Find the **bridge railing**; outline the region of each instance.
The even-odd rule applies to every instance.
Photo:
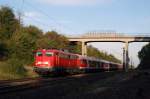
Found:
[[[114,33],[108,32],[102,33],[94,32],[91,32],[83,34],[72,35],[68,35],[66,36],[71,38],[74,37],[80,38],[85,37],[150,37],[150,33]]]

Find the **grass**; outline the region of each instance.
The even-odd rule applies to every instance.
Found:
[[[26,75],[28,77],[38,77],[39,75],[33,71],[33,66],[25,66],[23,67],[27,70]]]
[[[4,80],[19,79],[29,77],[37,77],[38,75],[33,72],[32,67],[30,67],[30,69],[26,67],[25,68],[23,62],[18,59],[14,58],[12,59],[10,59],[6,61],[1,61],[0,64],[0,80]]]

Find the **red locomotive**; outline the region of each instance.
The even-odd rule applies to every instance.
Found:
[[[54,49],[40,49],[42,50],[37,50],[36,49],[35,54],[34,71],[40,74],[55,73],[77,73],[101,71],[116,70],[120,70],[124,67],[120,64],[116,63],[91,57],[87,57],[79,55],[80,54],[75,54]]]

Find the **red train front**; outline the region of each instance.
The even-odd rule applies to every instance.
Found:
[[[39,73],[42,74],[47,73],[51,73],[58,72],[56,73],[60,72],[59,73],[63,72],[72,71],[72,69],[77,68],[77,62],[78,56],[74,54],[64,52],[59,50],[52,49],[46,50],[47,49],[43,49],[35,51],[36,52],[35,55],[35,61],[34,70]]]

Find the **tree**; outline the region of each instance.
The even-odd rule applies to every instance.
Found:
[[[6,46],[7,45],[2,42],[0,42],[0,60],[4,60],[7,59],[8,55],[8,50]]]
[[[38,39],[39,39],[43,37],[43,34],[41,30],[34,26],[29,26],[27,27],[23,27],[21,31],[19,32],[14,33],[12,37],[9,42],[9,47],[10,47],[9,51],[11,55],[11,57],[20,58],[18,59],[26,61],[26,63],[30,63],[33,59],[33,52],[36,48],[37,50],[37,43]]]
[[[49,48],[64,49],[68,49],[69,42],[67,38],[65,36],[61,35],[54,31],[50,31],[52,32],[47,32],[44,36],[44,37],[38,40],[38,47],[47,48],[48,49]]]
[[[114,62],[119,63],[121,63],[121,61],[111,54],[107,54],[106,52],[99,51],[98,49],[93,47],[93,45],[92,47],[91,45],[87,47],[87,52],[88,56],[96,57],[102,59]]]
[[[0,9],[0,58],[1,60],[6,59],[7,59],[7,58],[9,54],[8,51],[9,53],[9,47],[8,49],[9,45],[8,47],[9,40],[10,40],[12,36],[18,28],[19,26],[19,21],[16,19],[14,14],[11,8],[2,6]]]
[[[16,19],[14,14],[11,8],[7,7],[3,7],[3,5],[0,9],[0,38],[1,40],[5,40],[10,39],[13,34],[19,27],[19,21]]]
[[[148,44],[144,46],[141,50],[141,51],[138,52],[138,56],[140,60],[140,63],[138,67],[140,69],[150,69],[150,65],[149,67],[150,63],[150,59],[149,61],[150,57],[150,43],[148,43]]]
[[[31,25],[30,26],[24,27],[23,28],[23,32],[25,33],[29,33],[29,35],[30,35],[35,39],[37,39],[42,38],[43,34],[42,29],[41,31],[38,27]]]
[[[70,52],[78,54],[81,54],[81,44],[83,43],[79,42],[70,42],[69,47],[68,48]]]
[[[33,57],[33,56],[32,54],[36,44],[36,42],[33,38],[32,40],[32,36],[27,33],[21,33],[20,35],[16,35],[11,39],[9,44],[12,45],[8,47],[10,47],[9,51],[11,59],[12,58],[17,58],[21,60],[25,60],[27,62],[31,61]]]
[[[87,54],[88,56],[92,56],[95,57],[100,58],[101,54],[100,56],[100,53],[98,49],[93,47],[93,45],[92,47],[91,45],[87,47]],[[101,56],[101,58],[102,58],[102,57]]]

